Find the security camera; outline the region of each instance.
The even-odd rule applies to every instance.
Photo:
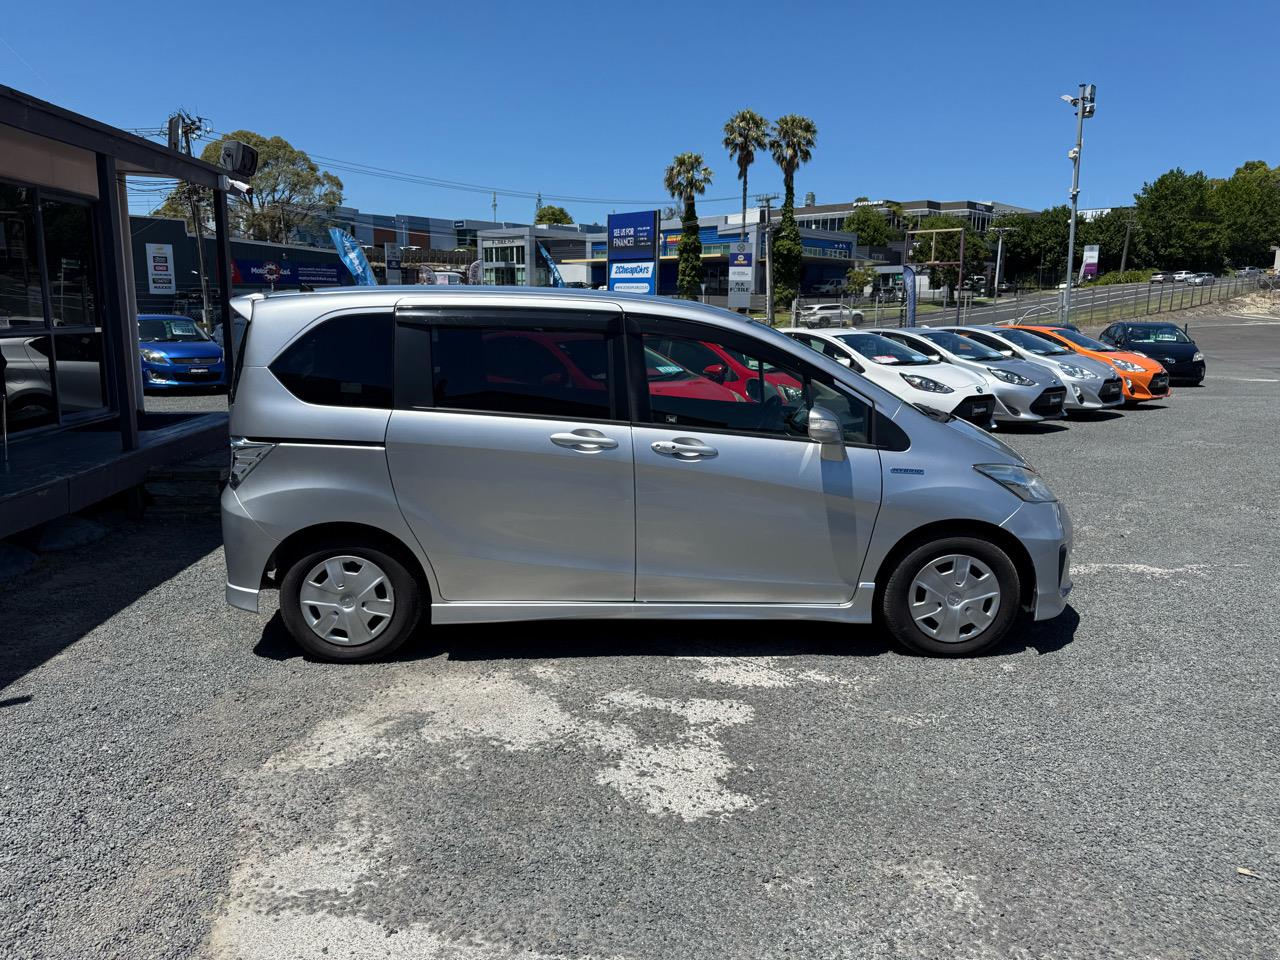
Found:
[[[1078,159],[1080,152],[1078,148],[1073,147],[1069,151],[1067,155],[1070,160],[1074,161]]]
[[[1067,103],[1075,105],[1077,99],[1069,95],[1060,95],[1060,99]]]

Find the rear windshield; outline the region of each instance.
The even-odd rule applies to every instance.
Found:
[[[983,361],[996,361],[1004,359],[1003,354],[974,340],[946,331],[930,331],[918,330],[917,333],[922,337],[936,344],[954,355],[965,359]]]
[[[929,357],[895,341],[875,334],[863,333],[836,334],[838,339],[866,358],[876,363],[888,365],[919,365],[932,363]]]
[[[999,336],[1018,347],[1041,356],[1051,356],[1072,353],[1068,348],[1025,331],[1011,329],[1002,331]]]

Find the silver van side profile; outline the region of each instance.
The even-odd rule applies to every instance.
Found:
[[[716,308],[661,298],[567,289],[378,287],[236,298],[232,307],[247,322],[231,394],[231,475],[221,497],[229,604],[256,612],[263,589],[278,589],[280,614],[291,636],[310,656],[349,661],[384,656],[429,625],[579,618],[818,620],[880,625],[913,650],[940,656],[971,655],[999,643],[1017,623],[1058,616],[1070,590],[1071,521],[1046,484],[1012,448],[960,419],[903,401],[833,360],[755,321]]]

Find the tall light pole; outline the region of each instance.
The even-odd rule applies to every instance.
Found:
[[[1069,95],[1062,95],[1061,99],[1076,107],[1077,125],[1077,136],[1075,146],[1067,155],[1073,164],[1073,170],[1071,192],[1071,209],[1065,290],[1061,306],[1061,319],[1066,322],[1070,322],[1070,304],[1073,281],[1074,247],[1077,221],[1080,165],[1084,119],[1093,116],[1096,90],[1095,85],[1081,83],[1079,87],[1079,95],[1073,98]]]
[[[1001,268],[1004,239],[1005,234],[1015,229],[1014,227],[994,227],[989,231],[997,233],[998,237],[998,246],[992,292],[993,303],[998,303]]]

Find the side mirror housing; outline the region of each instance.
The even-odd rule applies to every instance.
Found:
[[[712,380],[717,383],[722,383],[725,381],[728,371],[726,364],[711,364],[704,368],[702,372],[705,377]]]
[[[810,439],[821,444],[838,444],[843,445],[843,431],[840,421],[830,410],[824,407],[816,405],[810,408],[807,424],[807,431]]]
[[[1010,358],[1014,357],[1014,351],[1010,349],[1005,349],[1000,351],[1003,357]]]

